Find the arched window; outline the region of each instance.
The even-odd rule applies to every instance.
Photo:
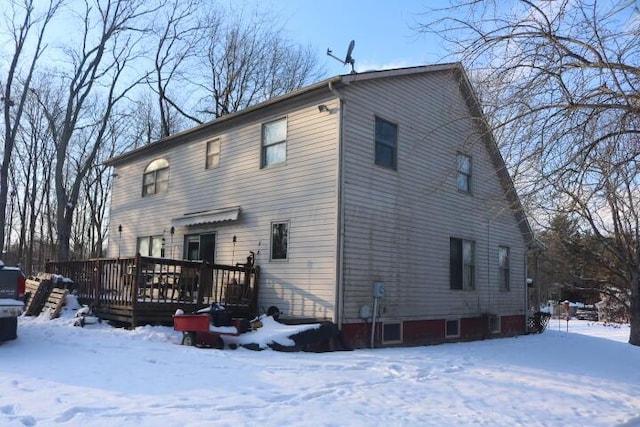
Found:
[[[156,159],[149,164],[146,168],[143,177],[143,182],[142,197],[158,193],[166,192],[168,190],[169,174],[169,162],[165,159]]]

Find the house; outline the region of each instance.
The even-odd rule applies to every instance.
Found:
[[[205,260],[234,265],[252,252],[261,268],[259,306],[275,306],[289,319],[333,320],[353,347],[415,345],[526,333],[527,313],[526,256],[534,238],[498,149],[483,119],[481,110],[461,64],[452,63],[337,76],[158,141],[109,160],[115,174],[111,206],[111,230],[108,255],[144,255]]]

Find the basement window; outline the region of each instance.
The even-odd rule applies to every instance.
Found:
[[[451,320],[446,320],[445,327],[445,337],[448,338],[452,338],[459,337],[460,335],[460,323],[459,319],[455,319]]]
[[[501,331],[501,321],[500,316],[496,315],[490,315],[489,318],[489,329],[491,333],[500,333]]]
[[[383,328],[382,332],[383,332],[382,340],[383,344],[398,343],[402,342],[402,322],[393,323],[383,323]]]

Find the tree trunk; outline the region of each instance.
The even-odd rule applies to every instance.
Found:
[[[70,241],[72,225],[73,210],[72,206],[71,209],[68,204],[66,204],[57,208],[58,213],[57,218],[58,250],[58,260],[65,261],[70,259]]]
[[[629,343],[636,346],[640,346],[640,272],[637,272],[633,275],[631,287],[631,298],[630,321],[630,332]]]

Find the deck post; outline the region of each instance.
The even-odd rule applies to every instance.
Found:
[[[97,269],[96,273],[98,285],[95,297],[98,300],[104,291],[104,285],[103,281],[104,271],[104,265],[102,260],[98,259],[96,263],[96,267]]]
[[[134,278],[133,283],[131,287],[131,305],[132,309],[131,322],[131,328],[134,329],[136,325],[136,308],[138,300],[139,286],[142,280],[142,275],[141,256],[139,252],[135,255],[134,268]]]

